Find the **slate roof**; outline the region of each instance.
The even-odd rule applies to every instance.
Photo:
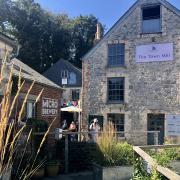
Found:
[[[70,72],[74,72],[76,75],[76,84],[70,85],[68,84],[64,87],[81,87],[82,85],[82,71],[66,60],[62,59],[59,60],[50,68],[46,71],[43,75],[55,83],[61,86],[63,86],[62,83],[61,75],[61,71],[66,70],[68,70]]]
[[[56,88],[62,89],[62,88],[42,75],[36,71],[34,70],[30,67],[19,60],[15,58],[11,60],[12,64],[14,64],[14,66],[13,73],[15,77],[19,76],[20,68],[21,70],[21,77],[24,79],[32,81],[35,80],[35,82],[48,86]]]
[[[97,44],[91,49],[90,50],[90,51],[85,54],[82,58],[83,61],[87,59],[104,41],[108,39],[109,35],[112,34],[115,29],[120,26],[121,23],[137,8],[141,0],[137,0],[129,9],[124,15],[120,17],[120,18],[110,29]],[[165,0],[157,0],[157,3],[159,3],[163,5],[179,16],[180,16],[180,10],[178,9],[174,6]],[[149,3],[150,4],[151,4],[150,0]]]

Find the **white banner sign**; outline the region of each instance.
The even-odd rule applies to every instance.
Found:
[[[167,135],[170,136],[180,136],[180,115],[167,115],[166,120],[167,118]]]
[[[42,99],[42,116],[56,116],[58,113],[58,101],[57,99],[43,98]]]
[[[141,45],[136,47],[136,62],[146,62],[163,61],[172,61],[173,59],[173,43],[166,43],[162,44],[157,44]]]

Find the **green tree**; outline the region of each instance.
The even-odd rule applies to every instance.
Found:
[[[81,62],[80,58],[91,48],[92,48],[95,36],[97,20],[94,16],[80,16],[73,19],[69,18],[67,14],[62,14],[56,15],[50,12],[45,11],[39,4],[34,2],[34,0],[0,0],[0,31],[8,33],[14,36],[17,40],[21,47],[18,58],[36,70],[42,72],[49,68],[54,63],[61,58],[68,60],[72,62],[79,67],[81,67]]]
[[[98,20],[97,18],[92,15],[86,16],[84,16],[80,15],[80,16],[74,19],[73,22],[72,37],[73,41],[72,46],[73,54],[71,54],[71,61],[76,65],[79,67],[81,67],[82,62],[81,61],[82,56],[84,55],[93,47],[95,38],[96,31],[96,27]],[[104,29],[102,25],[101,24],[102,34],[103,34]]]

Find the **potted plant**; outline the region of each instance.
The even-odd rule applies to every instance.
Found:
[[[40,167],[34,172],[34,173],[32,177],[35,178],[43,178],[45,174],[45,166],[44,165]]]
[[[33,167],[33,168],[37,170],[34,172],[32,177],[35,178],[43,178],[45,175],[45,163],[44,165],[45,160],[40,159],[42,158],[37,158],[37,159]]]
[[[100,136],[98,137],[97,142],[97,148],[95,153],[93,166],[94,178],[96,180],[120,180],[131,179],[133,175],[133,169],[132,165],[133,161],[133,151],[132,146],[125,142],[117,142],[116,139],[116,132],[112,123],[108,123],[110,124],[107,124]]]
[[[47,161],[46,166],[46,171],[48,176],[52,176],[53,178],[53,176],[57,176],[59,171],[60,162],[57,160],[54,159],[52,160]]]

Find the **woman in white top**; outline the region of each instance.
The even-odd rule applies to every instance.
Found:
[[[97,141],[98,133],[100,130],[100,126],[99,126],[97,118],[94,118],[93,122],[90,126],[91,135],[94,142],[96,142]]]

